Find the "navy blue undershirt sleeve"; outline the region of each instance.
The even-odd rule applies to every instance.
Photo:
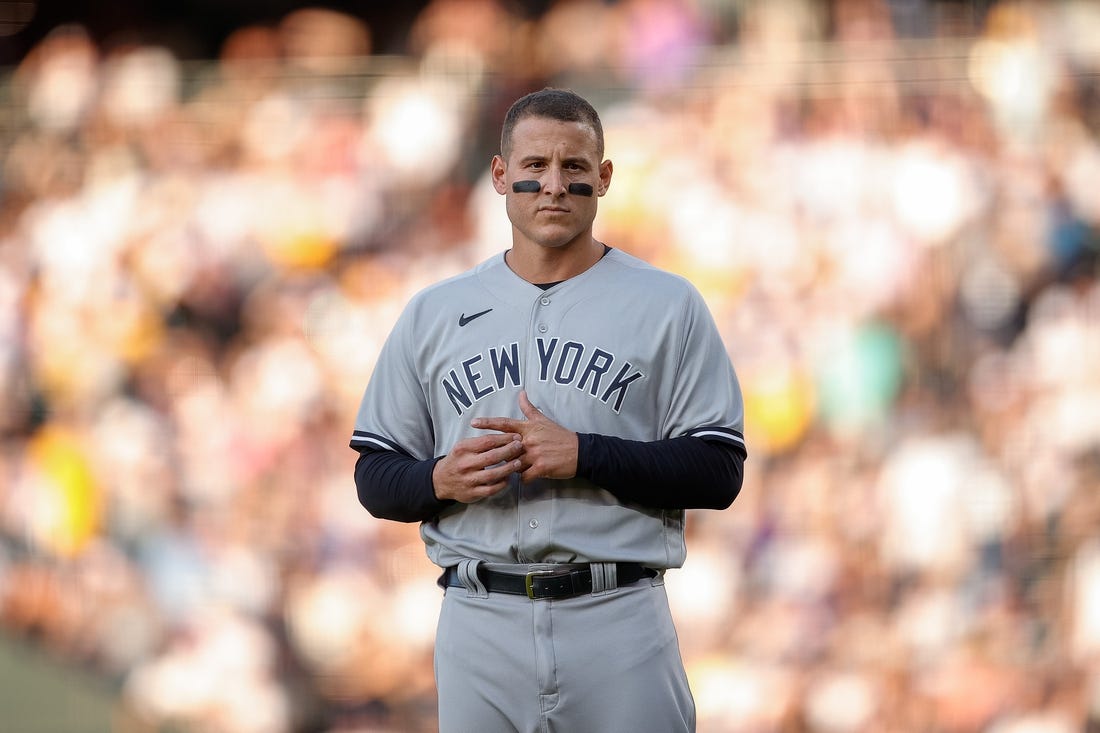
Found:
[[[739,493],[742,485],[745,454],[741,448],[725,443],[688,436],[650,442],[635,441],[604,435],[580,433],[578,437],[578,474],[610,492],[622,501],[659,509],[724,509],[730,506]]]
[[[578,475],[607,490],[621,500],[656,509],[725,509],[734,501],[742,486],[744,451],[734,446],[690,436],[650,442],[632,441],[610,436],[580,433],[578,437]],[[439,458],[417,460],[406,455],[387,450],[364,450],[355,465],[355,481],[360,502],[374,517],[404,522],[430,521],[455,501],[436,499],[431,473]]]
[[[410,523],[430,520],[455,502],[451,500],[440,500],[435,497],[432,475],[435,464],[439,459],[418,460],[403,454],[386,450],[363,450],[357,460],[354,475],[359,501],[372,515],[378,518]]]

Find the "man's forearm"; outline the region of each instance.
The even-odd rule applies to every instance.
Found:
[[[712,442],[690,436],[647,442],[627,440],[611,436],[581,433],[579,437],[578,474],[610,492],[621,500],[661,509],[686,509],[697,508],[724,509],[730,506],[740,491],[743,479],[744,451],[726,443]]]
[[[418,460],[396,452],[384,450],[368,450],[361,453],[355,465],[355,482],[360,503],[375,517],[404,522],[426,521],[434,517],[454,502],[438,500],[435,495],[432,480],[432,471],[438,459]]]

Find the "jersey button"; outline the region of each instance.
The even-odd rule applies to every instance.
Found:
[[[547,306],[551,303],[550,298],[546,297],[542,297],[540,301],[543,306]]]
[[[539,324],[537,328],[540,333],[546,333],[548,330],[548,326],[545,324]]]
[[[529,522],[528,524],[531,529],[537,529],[539,525],[539,521],[536,519],[532,518]]]

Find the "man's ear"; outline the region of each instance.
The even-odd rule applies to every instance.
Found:
[[[613,166],[611,160],[603,160],[599,167],[599,186],[597,190],[597,196],[604,196],[609,188],[613,171]]]
[[[506,166],[504,161],[500,155],[494,155],[491,162],[490,167],[493,185],[498,194],[504,194],[507,192],[506,179]]]

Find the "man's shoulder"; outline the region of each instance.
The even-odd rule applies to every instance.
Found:
[[[418,307],[437,303],[441,300],[453,299],[457,295],[463,291],[482,288],[481,278],[491,274],[496,267],[506,267],[503,263],[503,256],[498,254],[485,260],[470,268],[425,286],[414,294],[410,299],[409,303],[410,307]]]
[[[612,248],[604,258],[610,269],[616,269],[615,277],[620,277],[624,274],[629,274],[631,283],[649,288],[657,288],[659,292],[671,294],[676,293],[687,296],[696,292],[695,286],[684,276],[659,267],[636,256],[617,248]]]

